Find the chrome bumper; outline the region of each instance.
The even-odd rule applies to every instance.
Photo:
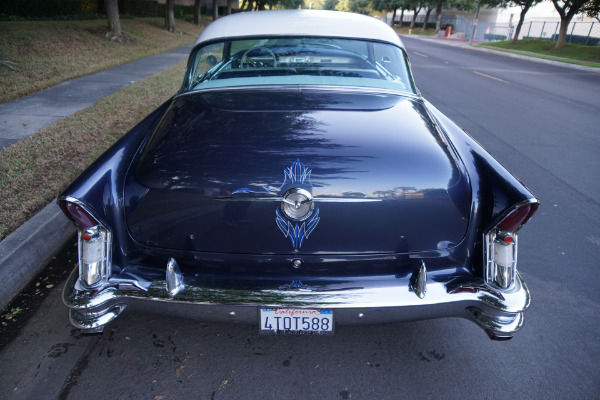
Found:
[[[523,324],[523,313],[530,305],[530,292],[518,273],[514,283],[508,290],[489,287],[479,278],[456,278],[446,282],[441,282],[430,277],[425,277],[426,292],[416,291],[409,279],[367,278],[358,284],[355,280],[344,283],[323,284],[313,287],[288,287],[264,290],[214,289],[183,282],[180,290],[175,293],[167,289],[167,280],[141,281],[112,279],[100,290],[80,290],[77,280],[78,274],[77,268],[70,276],[63,291],[63,301],[70,310],[70,321],[76,327],[88,332],[100,332],[104,326],[126,310],[197,319],[205,321],[259,324],[259,307],[332,308],[336,325],[372,324],[420,320],[443,317],[459,317],[471,320],[485,330],[492,339],[501,340],[510,338]]]

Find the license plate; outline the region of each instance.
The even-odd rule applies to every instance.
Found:
[[[260,309],[260,333],[285,334],[333,334],[333,315],[332,310],[308,309],[273,308],[275,309]]]

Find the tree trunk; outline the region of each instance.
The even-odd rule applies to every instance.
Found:
[[[404,27],[403,26],[403,21],[405,9],[403,7],[401,11],[400,22],[400,28]]]
[[[391,27],[395,26],[394,25],[394,21],[397,13],[397,9],[395,8],[394,8],[391,21],[390,24]]]
[[[438,34],[441,29],[441,21],[442,15],[443,1],[441,1],[437,4],[436,11],[436,27],[435,29]]]
[[[421,9],[421,7],[418,7],[413,10],[414,12],[409,29],[414,29],[415,24],[417,16]]]
[[[218,20],[218,0],[214,0],[212,1],[213,13],[213,20],[214,22],[217,18]]]
[[[201,25],[201,1],[203,0],[195,0],[194,5],[194,24],[197,25]]]
[[[107,0],[106,4],[106,8],[108,23],[108,32],[106,36],[114,38],[120,38],[122,34],[121,30],[119,14],[118,7],[118,0]]]
[[[425,31],[427,29],[427,25],[429,20],[430,15],[433,10],[432,8],[428,8],[423,25],[421,29],[421,31]]]
[[[560,7],[558,0],[552,0],[555,8],[558,12],[561,18],[561,22],[559,30],[559,36],[557,40],[556,48],[563,48],[566,44],[566,39],[568,27],[572,19],[587,2],[584,0],[576,0],[564,3],[564,7]]]
[[[170,32],[175,32],[176,30],[175,26],[174,11],[174,4],[175,0],[166,0],[165,7],[165,29],[169,31]]]
[[[524,7],[521,11],[518,23],[512,40],[511,43],[516,44],[518,40],[520,33],[525,17],[526,14],[531,6],[531,3],[530,3]]]
[[[559,34],[555,48],[560,48],[565,47],[566,43],[566,38],[568,26],[570,22],[571,18],[561,16],[561,22],[559,30]]]

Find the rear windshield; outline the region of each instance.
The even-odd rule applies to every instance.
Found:
[[[392,44],[363,40],[327,38],[304,37],[278,38],[260,38],[214,42],[195,48],[191,56],[183,88],[183,92],[201,89],[226,87],[266,85],[302,85],[357,86],[404,91],[410,93],[415,91],[406,56],[402,49]]]

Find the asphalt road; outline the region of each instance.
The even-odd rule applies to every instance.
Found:
[[[82,336],[68,326],[58,289],[53,290],[17,338],[0,352],[0,398],[5,399],[290,399],[416,399],[432,398],[587,399],[600,398],[600,305],[598,267],[600,252],[600,179],[600,79],[598,75],[405,38],[417,84],[428,99],[470,133],[538,195],[543,204],[536,217],[521,231],[519,267],[533,295],[533,304],[526,314],[526,327],[510,342],[493,342],[472,322],[455,319],[446,319],[367,327],[343,327],[330,337],[275,337],[258,335],[256,327],[213,324],[144,315],[130,315],[117,319],[102,336]]]

